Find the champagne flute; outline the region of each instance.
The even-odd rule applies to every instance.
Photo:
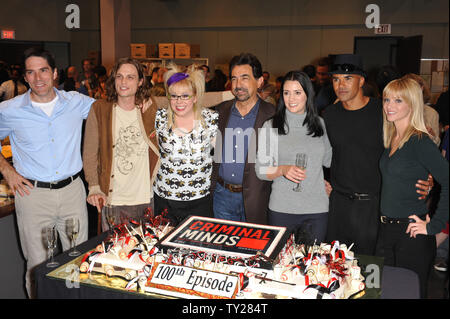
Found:
[[[296,156],[295,165],[299,168],[303,170],[306,168],[307,164],[307,154],[303,153],[297,153]],[[299,192],[303,191],[302,190],[301,180],[293,189],[293,191]]]
[[[76,250],[75,244],[79,233],[80,227],[80,223],[78,218],[69,218],[66,222],[66,231],[68,235],[71,240],[71,248],[73,248],[71,252],[69,252],[69,256],[73,257],[78,256],[81,254],[78,250]]]
[[[53,268],[59,265],[59,262],[54,261],[54,250],[56,247],[58,234],[55,226],[49,226],[44,228],[44,235],[46,240],[47,246],[47,247],[50,251],[50,262],[49,262],[45,265],[50,268]]]

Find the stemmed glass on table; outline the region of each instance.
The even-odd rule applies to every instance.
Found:
[[[296,156],[295,165],[299,168],[303,170],[306,169],[307,163],[307,154],[303,153],[297,153]],[[302,190],[301,180],[295,187],[294,185],[293,191],[299,192],[303,191]]]
[[[44,235],[47,245],[47,247],[50,251],[50,256],[51,254],[50,260],[51,261],[46,264],[47,267],[51,268],[55,267],[59,265],[59,262],[54,261],[54,250],[56,247],[58,234],[55,226],[49,226],[44,228]]]
[[[72,250],[68,255],[73,257],[78,256],[81,254],[76,248],[75,246],[76,240],[79,234],[80,228],[80,223],[78,218],[70,218],[66,220],[66,230],[67,234],[71,240],[71,245],[73,249]]]

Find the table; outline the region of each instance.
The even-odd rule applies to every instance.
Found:
[[[15,207],[14,200],[8,200],[5,202],[0,204],[0,218],[5,217],[10,215],[15,211]]]
[[[35,274],[37,293],[37,298],[48,299],[132,299],[159,298],[172,298],[170,297],[147,293],[140,293],[110,288],[93,284],[80,283],[79,287],[75,287],[74,282],[70,280],[70,273],[67,271],[68,279],[57,279],[46,275],[50,273],[56,269],[46,268],[46,261],[35,268]],[[419,283],[418,276],[412,271],[407,269],[382,265],[382,258],[373,256],[358,256],[360,264],[372,266],[374,269],[366,268],[369,272],[362,274],[369,280],[376,279],[376,266],[380,270],[381,282],[381,288],[367,288],[363,299],[419,299]],[[93,238],[78,246],[77,249],[83,254],[94,248],[106,238],[107,234],[103,233],[98,236]],[[69,256],[67,252],[54,257],[60,264],[71,270],[70,263],[74,258]]]

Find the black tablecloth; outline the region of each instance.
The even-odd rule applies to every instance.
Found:
[[[81,283],[79,288],[71,287],[71,284],[68,285],[65,280],[58,279],[46,276],[55,268],[47,268],[45,262],[36,267],[34,272],[36,283],[36,297],[42,299],[58,299],[62,298],[67,299],[130,299],[156,298],[155,297],[134,292],[121,291],[99,286],[89,285]],[[396,267],[384,266],[381,273],[381,299],[419,299],[419,282],[417,274],[410,270]],[[106,232],[78,246],[77,249],[83,254],[94,248],[106,238]],[[70,257],[67,252],[54,257],[56,261],[63,265],[71,261],[74,257]],[[367,297],[373,297],[373,294],[367,293]]]

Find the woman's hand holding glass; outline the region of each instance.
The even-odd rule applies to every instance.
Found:
[[[280,165],[279,168],[281,175],[293,182],[298,184],[306,178],[306,169],[301,169],[298,167],[294,165]]]

